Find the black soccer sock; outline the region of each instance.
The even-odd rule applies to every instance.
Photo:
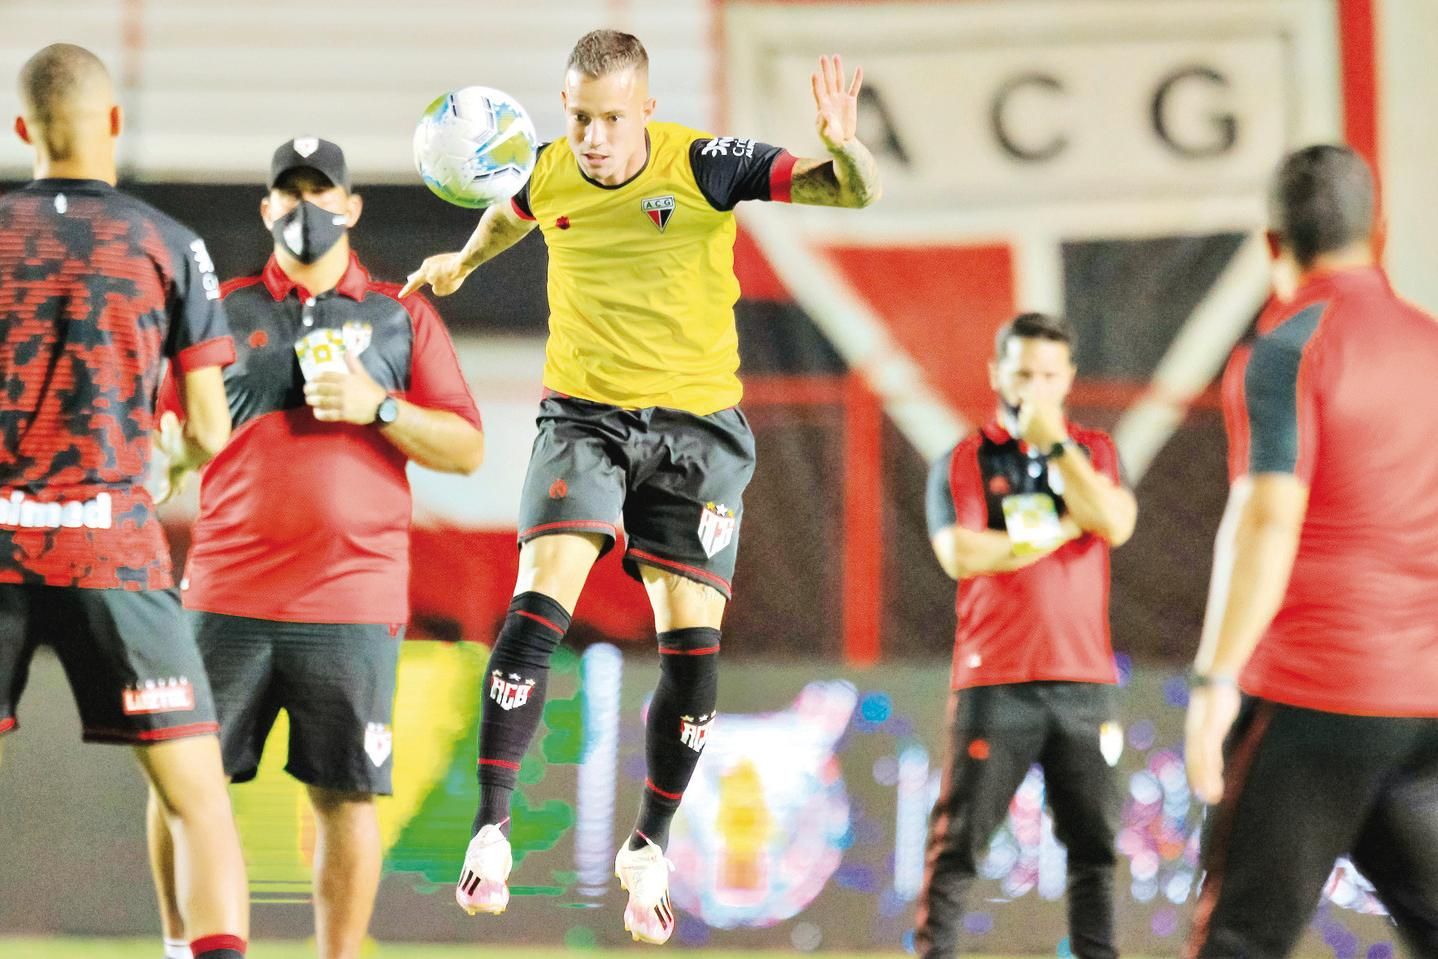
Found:
[[[476,835],[484,825],[504,823],[508,819],[510,799],[515,787],[520,763],[539,725],[543,710],[551,657],[569,627],[571,615],[554,599],[537,592],[524,592],[513,599],[489,659],[478,744],[478,777],[480,800],[472,832]]]
[[[194,959],[241,959],[245,956],[247,945],[244,939],[231,935],[210,935],[191,942],[191,949]]]
[[[709,729],[716,712],[718,655],[720,646],[719,629],[696,627],[659,633],[660,678],[650,704],[646,727],[646,758],[648,775],[630,848],[641,848],[646,838],[663,848],[667,843],[670,825],[698,762]]]

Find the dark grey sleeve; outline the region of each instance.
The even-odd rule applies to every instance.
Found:
[[[773,199],[773,175],[778,164],[791,155],[781,148],[749,139],[729,137],[694,140],[689,147],[691,167],[700,190],[716,210],[730,210],[741,201],[752,200],[767,201]],[[786,179],[782,186],[787,200],[788,183]]]
[[[230,331],[222,302],[220,284],[209,253],[203,241],[195,234],[163,224],[161,228],[171,253],[171,287],[168,300],[169,328],[165,354],[177,359],[181,371],[211,365],[224,365],[234,360]]]
[[[1306,349],[1324,312],[1325,304],[1317,304],[1302,311],[1254,342],[1245,374],[1244,389],[1250,434],[1249,473],[1297,473],[1300,459],[1300,394],[1299,371]]]
[[[928,475],[926,498],[926,513],[928,530],[931,537],[943,530],[957,523],[957,513],[954,502],[951,484],[951,466],[954,449],[932,462]]]

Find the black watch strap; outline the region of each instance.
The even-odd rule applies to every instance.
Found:
[[[1212,686],[1225,686],[1237,689],[1237,682],[1234,677],[1225,675],[1212,675],[1201,673],[1194,669],[1190,669],[1187,674],[1186,681],[1188,689],[1192,690]]]
[[[380,403],[376,409],[373,424],[382,427],[394,423],[398,415],[398,402],[393,396],[386,396]]]

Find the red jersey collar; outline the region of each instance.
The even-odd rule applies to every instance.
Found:
[[[996,417],[992,419],[981,428],[981,432],[992,442],[996,444],[1003,444],[1008,442],[1013,438],[1009,432],[1002,426],[1000,420]]]
[[[1295,302],[1308,296],[1314,292],[1326,288],[1350,289],[1375,286],[1385,290],[1390,289],[1389,281],[1382,268],[1376,265],[1369,265],[1336,270],[1314,271],[1301,277],[1299,285],[1291,301]]]
[[[297,289],[302,300],[309,298],[310,294],[296,283],[278,264],[276,257],[272,254],[269,258],[262,273],[262,280],[275,301],[281,300]],[[349,263],[335,288],[336,292],[358,301],[363,299],[370,282],[370,276],[367,271],[360,263],[356,254],[351,250]]]

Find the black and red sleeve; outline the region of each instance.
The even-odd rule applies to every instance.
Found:
[[[405,396],[407,401],[422,408],[445,410],[455,413],[478,429],[482,429],[482,420],[473,396],[464,378],[452,340],[436,310],[424,297],[412,293],[401,301],[411,318],[413,329],[410,387]]]
[[[1311,346],[1327,304],[1315,304],[1302,310],[1257,339],[1248,347],[1236,352],[1225,375],[1224,390],[1225,417],[1230,447],[1229,464],[1231,481],[1245,474],[1280,473],[1293,475],[1308,483],[1312,478],[1317,444],[1315,378],[1311,372],[1312,355]]]
[[[208,366],[225,366],[234,361],[236,353],[223,306],[219,279],[204,241],[193,234],[172,232],[167,238],[172,258],[171,286],[167,303],[170,325],[165,354],[173,359],[177,371],[182,373]]]
[[[933,537],[943,530],[956,524],[957,518],[950,483],[951,464],[955,451],[952,449],[931,463],[926,486],[926,516],[929,535]]]
[[[1108,434],[1098,430],[1094,430],[1086,433],[1082,441],[1088,450],[1090,462],[1096,472],[1118,485],[1127,488],[1129,484],[1121,463],[1115,443]]]
[[[692,141],[689,150],[691,167],[700,190],[715,209],[730,210],[740,202],[748,200],[789,202],[794,156],[782,148],[750,139],[730,137],[716,137]]]
[[[518,192],[509,200],[513,211],[524,220],[534,221],[535,217],[532,211],[530,201],[530,190],[531,176],[520,188]],[[542,144],[537,148],[535,156],[537,165],[539,156],[551,144],[547,142]]]
[[[971,529],[984,529],[987,524],[987,504],[978,456],[977,437],[970,437],[933,462],[928,475],[926,499],[926,514],[928,530],[931,537],[945,529],[956,525]]]

